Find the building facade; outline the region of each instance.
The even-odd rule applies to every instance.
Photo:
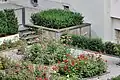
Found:
[[[116,41],[116,36],[115,32],[116,30],[119,31],[120,27],[120,10],[119,12],[120,6],[120,0],[7,0],[8,3],[16,4],[16,5],[25,7],[32,8],[33,10],[33,11],[30,10],[26,11],[26,15],[31,15],[31,13],[38,12],[36,11],[42,10],[54,8],[68,9],[72,11],[82,13],[82,14],[84,17],[84,22],[91,23],[92,25],[92,29],[91,31],[92,37],[99,37],[105,40],[106,41]],[[30,17],[26,17],[26,22],[29,23],[30,23],[29,20]],[[1,0],[3,1],[5,0]],[[34,12],[34,10],[34,8],[35,10]]]

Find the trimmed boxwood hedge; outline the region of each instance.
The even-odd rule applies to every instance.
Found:
[[[50,10],[43,11],[36,13],[32,14],[31,16],[31,20],[33,24],[46,27],[50,28],[59,29],[73,26],[82,24],[83,22],[83,17],[80,13],[72,12],[68,10],[56,9],[48,9]]]
[[[102,41],[102,39],[98,38],[90,38],[83,36],[74,35],[70,35],[66,34],[65,36],[64,33],[61,37],[61,41],[66,44],[67,44],[83,49],[88,49],[94,51],[98,51],[99,53],[99,51],[103,52],[104,50],[104,45]],[[63,36],[64,36],[64,37],[63,38]]]
[[[67,34],[63,34],[61,37],[61,42],[65,44],[71,45],[82,49],[86,49],[94,51],[103,52],[107,54],[118,56],[120,56],[120,44],[116,44],[111,42],[103,42],[102,39],[98,38],[90,38],[83,36],[71,35]]]
[[[2,11],[0,11],[0,37],[7,36],[5,35],[10,35],[18,33],[18,22],[17,17],[16,17],[13,9],[6,9]]]

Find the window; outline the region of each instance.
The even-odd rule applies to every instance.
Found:
[[[69,6],[65,5],[63,5],[64,9],[65,10],[69,10]]]
[[[120,43],[120,29],[117,29],[116,27],[115,31],[115,35],[116,39],[115,39],[119,45]]]
[[[38,3],[38,0],[32,0],[35,2],[33,3]]]
[[[35,7],[39,6],[38,5],[38,0],[31,0],[31,4]]]
[[[8,0],[0,0],[0,1],[5,2]]]

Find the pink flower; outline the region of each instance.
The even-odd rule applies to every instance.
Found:
[[[57,71],[58,67],[56,66],[52,66],[52,69],[56,71]]]
[[[72,60],[71,63],[72,66],[76,65],[75,64],[74,60]]]
[[[66,54],[67,57],[71,56],[69,55],[71,54]]]
[[[44,78],[44,80],[49,80],[46,78]]]
[[[84,54],[82,54],[78,56],[78,59],[84,59],[85,58]]]
[[[66,60],[63,60],[63,62],[67,63],[68,62],[67,58]]]
[[[17,64],[14,66],[18,67],[21,65]]]
[[[45,71],[47,68],[47,66],[44,66]]]
[[[107,62],[107,60],[104,61]]]
[[[34,71],[34,69],[33,65],[28,65],[28,69],[32,72]]]
[[[65,67],[64,65],[64,67],[65,72],[68,68],[67,64]]]
[[[60,64],[60,61],[58,61],[58,64]]]
[[[37,76],[36,80],[44,80],[42,78],[38,78]]]

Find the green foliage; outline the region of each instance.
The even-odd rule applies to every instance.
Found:
[[[107,54],[113,55],[120,56],[120,44],[118,44],[110,42],[105,42],[105,43],[101,40],[103,39],[97,38],[89,38],[84,36],[80,36],[67,34],[63,34],[61,37],[61,39],[60,39],[62,43],[74,46],[82,49],[86,49],[99,52],[105,52]]]
[[[0,36],[5,35],[7,33],[7,29],[8,27],[7,26],[5,13],[2,11],[0,11]]]
[[[8,69],[10,67],[14,65],[14,62],[9,59],[10,58],[4,57],[0,57],[0,70]]]
[[[62,61],[64,57],[65,54],[69,53],[69,49],[66,47],[58,43],[53,41],[54,42],[49,42],[45,44],[35,44],[31,46],[32,47],[28,49],[26,53],[28,54],[26,54],[24,59],[30,61],[35,64],[45,64],[49,65],[54,64],[59,61]]]
[[[115,56],[120,56],[120,45],[118,44],[117,44],[110,42],[105,42],[105,50],[106,54],[117,55]]]
[[[38,65],[34,65],[30,63],[26,62],[20,63],[17,62],[17,63],[10,67],[8,67],[10,68],[6,70],[4,75],[2,75],[2,73],[0,78],[3,78],[0,80],[41,80],[40,78],[42,78],[42,80],[47,80],[48,80],[46,77],[46,72],[48,72],[48,68],[46,66]]]
[[[14,12],[15,11],[11,9],[7,9],[3,11],[0,11],[0,36],[2,36],[2,37],[6,35],[10,35],[18,33],[18,22]]]
[[[9,35],[18,33],[18,21],[16,16],[15,15],[14,10],[10,9],[5,9],[7,10],[4,10],[6,17],[7,26],[8,28],[7,27],[8,33],[6,34],[10,34]]]
[[[110,79],[113,80],[120,80],[120,76],[117,76],[117,77]]]
[[[100,75],[105,72],[106,72],[106,64],[104,60],[103,61],[100,54],[99,57],[97,57],[92,54],[90,55],[91,54],[86,55],[82,54],[77,57],[79,58],[75,58],[70,55],[67,55],[67,58],[60,64],[59,65],[59,73],[62,75],[70,75],[68,76],[73,77],[73,75],[71,74],[77,75],[81,78],[92,77],[93,76]]]
[[[9,49],[14,48],[18,48],[16,47],[20,48],[18,47],[23,46],[26,44],[24,42],[20,40],[13,42],[10,40],[5,40],[0,46],[0,51]]]
[[[61,38],[62,43],[69,44],[74,46],[78,46],[76,47],[83,49],[87,49],[95,51],[103,51],[104,49],[104,45],[101,39],[99,38],[90,38],[83,36],[71,35],[65,34],[67,35],[62,35]]]
[[[57,9],[49,9],[49,10],[38,12],[40,13],[33,13],[35,14],[31,15],[31,19],[33,23],[33,24],[41,26],[44,26],[50,28],[59,29],[73,26],[82,24],[83,22],[83,16],[79,13],[77,13],[65,10]]]
[[[101,52],[99,51],[103,52],[104,50],[104,42],[103,44],[102,39],[98,38],[90,38],[88,41],[88,49],[90,50],[97,51]]]

